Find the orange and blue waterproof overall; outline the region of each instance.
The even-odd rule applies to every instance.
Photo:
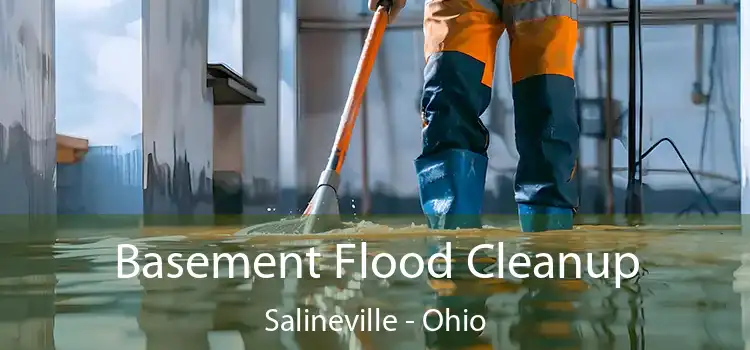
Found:
[[[576,165],[579,135],[575,104],[574,57],[578,36],[576,0],[426,0],[424,26],[426,66],[424,73],[425,80],[422,98],[423,126],[422,135],[423,145],[421,154],[415,161],[422,207],[431,227],[445,229],[479,227],[488,161],[489,134],[479,117],[488,107],[490,101],[497,43],[505,31],[511,41],[509,50],[515,117],[516,145],[519,157],[514,187],[521,227],[524,231],[536,231],[571,228],[577,199],[572,179]]]

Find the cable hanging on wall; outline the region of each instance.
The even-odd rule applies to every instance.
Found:
[[[709,197],[673,140],[667,137],[660,139],[643,153],[643,94],[644,90],[643,81],[642,25],[640,21],[640,0],[630,1],[629,8],[629,94],[627,146],[628,154],[628,188],[626,202],[626,212],[629,216],[629,221],[632,225],[641,223],[643,214],[641,190],[642,186],[643,160],[657,147],[664,142],[669,143],[681,161],[683,166],[691,177],[698,190],[708,206],[716,216],[720,213]]]

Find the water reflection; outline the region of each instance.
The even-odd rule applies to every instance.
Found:
[[[581,347],[581,339],[578,327],[581,321],[585,322],[586,318],[581,315],[580,304],[583,294],[590,288],[586,281],[572,276],[573,268],[568,268],[566,278],[560,279],[540,279],[531,277],[522,281],[526,291],[518,302],[518,322],[509,330],[512,341],[518,344],[520,349],[577,349]],[[547,253],[553,256],[566,252],[530,245],[527,250],[532,254],[541,253]],[[532,258],[532,267],[539,262]]]
[[[183,274],[177,278],[162,277],[158,278],[139,278],[143,291],[140,313],[138,317],[138,323],[146,338],[146,350],[170,350],[174,349],[195,350],[210,350],[208,333],[214,329],[214,323],[213,316],[216,311],[216,296],[212,294],[217,291],[219,280],[210,278],[198,279],[187,274]],[[151,253],[156,253],[163,261],[167,261],[167,254],[186,250],[181,244],[151,243],[143,249]],[[191,250],[206,251],[210,253],[216,246],[195,244]],[[197,273],[211,273],[210,269],[198,267],[193,270]],[[175,272],[170,268],[165,268],[165,274]]]
[[[53,257],[52,238],[47,245],[42,240],[36,240],[34,244],[26,243],[0,243],[0,349],[17,350],[55,350],[55,345],[53,332],[55,313],[55,288],[57,281],[55,274],[56,270]],[[49,238],[51,235],[41,235]]]
[[[750,348],[750,253],[746,253],[742,255],[740,267],[734,272],[735,279],[733,287],[734,291],[740,294],[741,323],[741,333],[745,344],[745,348]]]
[[[630,313],[632,318],[626,325],[630,349],[641,349],[642,333],[633,327],[638,324],[642,324],[639,319],[638,302],[631,302],[640,299],[639,278],[624,281],[620,289],[613,288],[613,281],[603,279],[594,279],[592,275],[607,272],[608,277],[614,274],[611,257],[614,252],[595,250],[580,246],[573,241],[564,246],[555,240],[544,237],[533,237],[524,247],[527,254],[532,255],[544,253],[554,257],[566,255],[563,266],[554,266],[554,271],[561,271],[562,278],[556,279],[527,278],[523,283],[526,291],[518,303],[519,322],[510,331],[511,338],[518,344],[520,349],[575,349],[586,348],[609,349],[617,348],[617,338],[611,329],[620,313]],[[624,296],[629,302],[625,305],[617,305],[617,299]],[[628,246],[619,248],[619,252],[633,250]],[[583,271],[582,276],[576,276],[576,271]]]
[[[344,278],[335,278],[334,244],[340,240],[291,241],[269,240],[238,241],[176,237],[136,237],[130,232],[103,238],[59,240],[53,245],[5,245],[0,248],[0,301],[0,350],[94,349],[197,350],[290,349],[311,350],[460,349],[693,349],[744,348],[740,299],[746,279],[737,258],[748,248],[738,236],[661,232],[605,232],[601,231],[529,236],[506,232],[487,237],[473,232],[456,239],[390,235],[369,239],[365,266],[370,266],[378,252],[388,252],[399,258],[413,251],[424,255],[449,241],[453,244],[453,278],[430,278],[425,274],[412,278],[397,274],[386,279],[362,277],[358,251],[349,252],[357,264],[347,265]],[[312,246],[323,254],[316,262],[320,278],[310,278],[307,262],[286,265],[286,278],[242,277],[242,264],[238,260],[231,279],[225,263],[219,273],[222,278],[148,278],[117,279],[115,255],[117,243],[135,244],[140,250],[166,258],[171,253],[244,253],[251,259],[265,252],[279,259],[284,252],[304,252]],[[567,274],[565,279],[509,278],[506,261],[514,253],[594,253],[600,262],[593,267],[600,272],[603,252],[635,252],[648,271],[614,289],[614,281]],[[395,332],[367,330],[321,330],[321,319],[356,315],[369,308],[380,308],[379,323],[389,314],[399,319]],[[480,315],[487,321],[483,331],[429,331],[420,326],[425,309],[437,309],[436,314]],[[493,252],[474,258],[481,268],[503,265],[506,278],[478,280],[467,276],[466,249],[481,243],[495,244],[501,239],[505,244],[501,262]],[[320,315],[316,331],[265,331],[273,324],[266,318],[268,309],[277,309],[276,320],[287,314],[295,318],[298,307],[303,315]],[[213,274],[212,264],[193,270]],[[531,270],[541,262],[532,259]],[[178,260],[183,269],[188,261]]]

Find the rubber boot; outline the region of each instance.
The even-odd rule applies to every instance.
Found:
[[[488,161],[486,156],[465,150],[454,149],[444,151],[425,157],[420,157],[415,160],[421,206],[424,213],[427,218],[429,227],[435,229],[480,228],[481,224],[480,215],[481,215]]]
[[[520,224],[522,232],[537,232],[553,230],[569,230],[573,228],[573,210],[569,208],[564,208],[545,206],[522,204],[518,204],[518,211]]]

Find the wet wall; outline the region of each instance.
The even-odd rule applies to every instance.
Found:
[[[644,150],[663,137],[671,137],[720,211],[739,212],[739,168],[737,163],[739,148],[739,87],[736,78],[739,68],[737,27],[733,22],[716,26],[719,40],[713,40],[715,26],[705,25],[704,57],[705,65],[699,73],[695,73],[695,25],[643,27],[644,81]],[[373,213],[419,212],[413,161],[420,151],[421,125],[418,106],[424,61],[422,55],[423,39],[421,29],[390,31],[386,33],[367,91],[366,104],[361,113],[343,171],[339,193],[343,197],[342,210],[360,210],[363,196],[363,140],[361,129],[365,119],[367,124],[367,184],[371,192]],[[361,48],[364,33],[357,31],[301,31],[299,38],[299,92],[300,110],[299,143],[300,204],[304,203],[314,189],[320,169],[325,163]],[[512,182],[516,161],[511,92],[507,55],[508,45],[505,36],[498,47],[494,102],[483,118],[491,133],[490,160],[485,207],[491,213],[515,213]],[[709,211],[674,151],[664,143],[646,159],[644,206],[645,212]],[[579,98],[603,98],[603,83],[596,78],[605,74],[603,59],[603,29],[588,28],[583,31],[583,38],[577,61]],[[351,19],[364,12],[360,1],[322,0],[314,2],[299,2],[299,17]],[[616,27],[614,37],[614,98],[628,108],[628,35],[626,27]],[[583,186],[582,210],[592,211],[590,198],[601,190],[596,184],[599,165],[596,160],[594,138],[583,138],[580,175]],[[613,144],[616,211],[623,212],[627,162],[626,139],[621,138]],[[713,97],[708,104],[694,104],[690,98],[698,75],[704,75],[703,93],[709,93],[709,80],[713,76]],[[409,3],[401,18],[421,18],[423,2],[415,1]],[[645,0],[643,6],[693,4],[692,0]],[[716,55],[712,55],[715,41]]]
[[[54,2],[50,0],[4,0],[0,8],[0,199],[0,215],[20,214],[7,223],[9,216],[3,216],[3,221],[0,225],[0,239],[7,238],[9,233],[18,234],[17,230],[31,228],[37,223],[51,223],[56,210],[55,181],[56,148],[55,135],[55,102],[54,59]]]
[[[53,350],[55,346],[53,328],[55,312],[54,301],[55,278],[49,245],[54,236],[56,201],[55,189],[56,137],[55,132],[54,15],[54,0],[3,0],[0,4],[0,287],[3,297],[0,303],[0,349],[17,349]]]
[[[211,214],[213,210],[212,196],[213,138],[213,101],[211,90],[206,87],[206,77],[208,10],[208,0],[180,0],[152,1],[144,0],[143,5],[143,109],[144,211],[146,215],[166,216],[183,220],[193,220],[187,216]]]
[[[303,59],[299,55],[297,41],[297,0],[286,0],[271,2],[260,0],[247,0],[243,8],[243,67],[245,77],[257,85],[260,93],[265,99],[265,105],[246,105],[243,119],[245,163],[244,167],[245,191],[245,212],[250,214],[259,213],[290,214],[307,202],[300,195],[300,182],[306,173],[319,175],[323,165],[313,169],[303,166],[302,157],[306,153],[300,140],[307,131],[302,129],[302,119],[299,112],[300,96],[298,70]],[[325,68],[327,63],[320,62],[320,68]],[[322,144],[330,142],[321,139]]]
[[[264,0],[247,0],[242,8],[243,12],[243,74],[256,85],[267,102],[263,105],[250,105],[244,107],[243,131],[244,137],[243,145],[244,155],[243,176],[245,192],[245,213],[265,213],[276,208],[279,200],[279,131],[281,127],[279,123],[279,78],[278,74],[279,64],[279,7],[277,3]],[[297,140],[287,140],[293,143]]]

